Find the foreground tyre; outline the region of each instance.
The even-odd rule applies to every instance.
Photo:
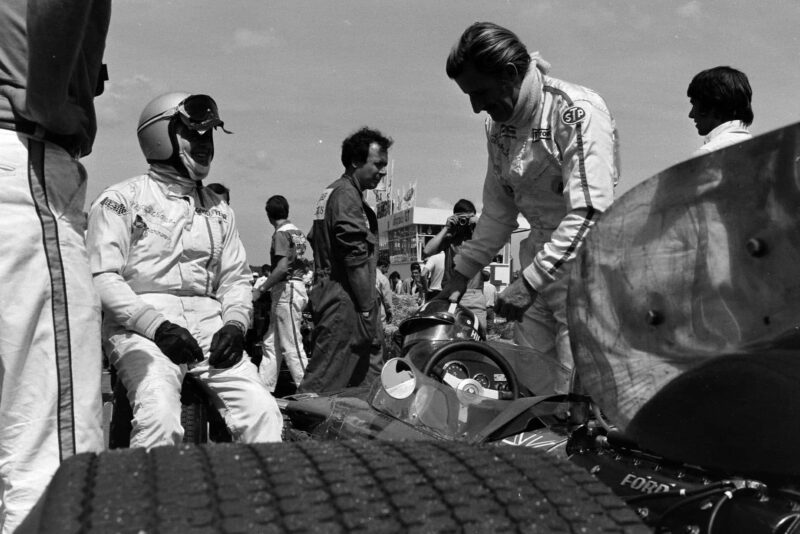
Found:
[[[526,448],[489,446],[479,447],[443,442],[305,442],[249,445],[233,444],[155,448],[148,453],[141,449],[77,455],[64,462],[22,532],[71,533],[130,533],[363,532],[527,532],[534,533],[579,532],[648,532],[636,515],[606,488],[585,471],[565,461]]]

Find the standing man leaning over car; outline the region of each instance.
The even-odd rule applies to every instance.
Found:
[[[130,445],[149,448],[180,443],[182,439],[180,392],[183,379],[187,372],[199,380],[224,419],[234,439],[245,442],[281,441],[282,418],[276,403],[261,380],[256,367],[243,354],[244,338],[252,313],[250,271],[230,205],[220,195],[202,187],[214,155],[213,130],[218,127],[225,131],[214,101],[210,96],[173,92],[158,97],[147,104],[140,117],[137,133],[142,152],[150,165],[147,173],[107,188],[91,206],[87,238],[94,281],[105,311],[103,332],[109,361],[114,365],[132,403],[134,419]]]
[[[78,159],[91,153],[97,126],[93,99],[102,92],[105,73],[102,63],[111,9],[111,0],[1,0],[0,5],[0,221],[0,302],[3,308],[0,318],[0,529],[5,533],[14,531],[41,495],[61,461],[77,453],[102,451],[100,307],[86,258],[84,204],[88,177]]]
[[[567,330],[566,311],[567,273],[582,241],[598,216],[612,204],[614,187],[618,180],[617,139],[614,121],[603,99],[591,89],[546,76],[550,66],[537,54],[529,54],[525,46],[514,33],[493,23],[475,23],[466,30],[451,51],[446,64],[447,74],[469,98],[474,113],[485,111],[490,115],[486,122],[489,159],[483,192],[483,210],[471,240],[465,243],[455,261],[455,275],[440,296],[454,300],[464,294],[468,281],[491,261],[517,227],[517,216],[520,212],[530,224],[530,234],[520,245],[521,276],[497,296],[496,314],[520,322],[516,327],[515,342],[534,348],[563,365],[564,374],[553,386],[555,392],[567,392],[573,365]]]
[[[344,174],[324,190],[316,204],[313,225],[307,237],[314,251],[315,276],[310,298],[314,328],[311,341],[312,349],[311,359],[299,391],[321,393],[362,384],[367,374],[372,343],[381,344],[383,332],[379,325],[379,308],[376,295],[377,217],[363,199],[363,192],[376,187],[387,173],[388,153],[392,141],[377,130],[362,128],[345,139],[342,145],[341,160],[345,168]]]
[[[695,155],[702,155],[752,138],[749,127],[754,117],[751,106],[752,92],[747,76],[742,72],[727,66],[721,66],[705,70],[694,76],[687,90],[687,95],[690,99],[691,110],[689,116],[694,122],[699,135],[705,136],[703,145],[695,151]]]

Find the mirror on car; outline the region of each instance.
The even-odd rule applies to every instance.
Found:
[[[394,358],[385,363],[381,373],[381,382],[384,389],[390,397],[401,400],[407,398],[414,392],[417,381],[415,373],[413,369],[409,363],[400,358]]]

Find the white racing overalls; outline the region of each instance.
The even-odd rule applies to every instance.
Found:
[[[0,381],[0,478],[3,532],[13,531],[40,497],[62,460],[76,453],[101,451],[103,447],[101,392],[100,302],[94,290],[87,260],[83,235],[85,224],[83,209],[86,187],[86,175],[82,165],[59,146],[35,140],[10,130],[0,129],[0,204],[3,210],[0,239],[5,251],[0,257]]]
[[[200,379],[223,417],[235,440],[247,442],[280,441],[283,420],[276,403],[259,378],[257,369],[247,356],[230,369],[215,369],[208,365],[209,348],[213,336],[228,320],[249,326],[252,306],[250,272],[231,208],[215,193],[198,187],[196,182],[180,176],[170,166],[152,165],[147,174],[130,179],[108,188],[94,201],[90,212],[87,239],[92,270],[105,314],[103,329],[106,353],[128,391],[134,414],[131,446],[153,447],[180,443],[184,432],[180,422],[180,387],[188,366],[177,365],[161,352],[152,340],[156,329],[165,319],[187,328],[204,351],[205,361],[189,365],[188,372]]]
[[[556,392],[568,390],[570,373],[573,366],[566,319],[567,272],[583,239],[598,217],[613,202],[613,190],[618,180],[618,144],[614,121],[603,99],[590,89],[546,76],[547,64],[535,55],[524,79],[511,120],[498,124],[487,118],[488,167],[483,190],[483,208],[472,238],[465,243],[455,261],[457,270],[471,278],[491,261],[517,227],[517,216],[521,213],[530,224],[530,233],[520,246],[521,274],[539,294],[515,330],[515,341],[538,351],[560,362],[564,369],[563,378],[553,385]]]
[[[44,2],[5,0],[0,2],[0,408],[0,529],[5,534],[16,530],[42,494],[61,461],[77,453],[103,450],[101,395],[100,303],[93,286],[84,243],[85,222],[84,209],[87,175],[78,159],[91,153],[97,128],[94,99],[103,87],[103,58],[112,0]],[[67,31],[54,31],[54,19]],[[35,531],[37,515],[27,524]]]

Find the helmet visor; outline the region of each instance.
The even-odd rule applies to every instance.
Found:
[[[224,128],[224,122],[220,119],[218,109],[216,103],[210,96],[204,95],[191,95],[178,104],[176,111],[185,126],[202,134],[209,130],[218,126]]]

